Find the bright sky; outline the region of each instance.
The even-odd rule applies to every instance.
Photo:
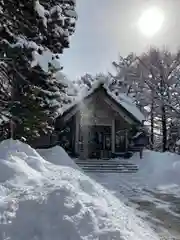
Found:
[[[178,9],[180,9],[180,0],[77,0],[77,8],[76,8],[79,18],[77,22],[76,31],[73,37],[71,37],[70,48],[64,51],[64,55],[62,57],[62,63],[64,67],[64,72],[72,80],[85,74],[86,73],[95,74],[101,72],[113,71],[112,70],[111,62],[118,59],[118,53],[124,56],[133,51],[139,54],[147,49],[151,45],[160,47],[167,46],[172,50],[176,50],[180,45],[180,38],[179,27],[180,17]],[[165,20],[163,24],[163,28],[154,36],[150,38],[142,34],[142,32],[137,28],[139,18],[144,11],[154,6],[159,8],[163,11]]]

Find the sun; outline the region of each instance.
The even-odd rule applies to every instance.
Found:
[[[143,12],[139,19],[138,23],[138,27],[142,33],[143,34],[148,37],[152,37],[153,36],[161,30],[164,20],[164,15],[162,10],[156,7],[152,7]]]

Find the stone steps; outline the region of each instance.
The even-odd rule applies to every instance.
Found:
[[[89,161],[83,160],[85,161],[80,160],[76,160],[76,164],[86,172],[93,172],[108,173],[106,172],[113,173],[134,173],[138,171],[138,166],[134,164],[123,160],[121,161],[102,160],[87,160]]]

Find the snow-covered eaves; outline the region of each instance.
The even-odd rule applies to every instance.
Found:
[[[120,94],[117,96],[112,92],[111,93],[108,89],[107,92],[118,104],[119,104],[127,111],[132,115],[140,122],[146,121],[145,120],[145,116],[143,114],[136,105],[131,98],[126,95],[122,93],[118,93]]]
[[[85,90],[81,92],[81,94],[74,99],[74,101],[69,104],[64,105],[60,110],[59,113],[59,115],[63,115],[68,111],[75,106],[79,104],[85,99],[89,97],[91,95],[98,89],[102,87],[110,98],[112,99],[126,111],[137,121],[141,123],[144,121],[145,121],[145,117],[135,104],[132,99],[124,94],[119,93],[117,97],[113,92],[112,92],[109,90],[108,85],[105,79],[102,78],[102,80],[95,82],[92,87],[89,91],[85,89]]]

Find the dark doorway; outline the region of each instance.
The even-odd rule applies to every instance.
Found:
[[[115,151],[118,152],[126,152],[126,130],[121,130],[116,133],[115,146]]]
[[[89,157],[92,158],[100,158],[109,157],[111,152],[111,127],[109,126],[91,126],[89,129],[89,138],[88,147]]]

